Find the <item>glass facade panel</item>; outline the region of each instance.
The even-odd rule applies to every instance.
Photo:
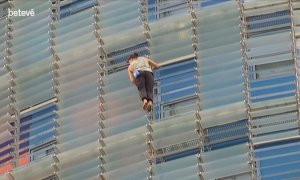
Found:
[[[192,180],[197,179],[234,180],[257,179],[300,179],[299,135],[299,28],[300,2],[292,0],[256,1],[210,0],[146,0],[129,2],[122,0],[94,0],[26,1],[16,0],[12,1],[0,0],[0,179],[35,179],[39,180],[64,179],[68,180],[81,179],[121,179],[125,180],[140,179],[173,179]],[[127,59],[134,51],[141,56],[146,56],[160,64],[160,69],[154,71],[154,105],[153,112],[146,112],[141,109],[142,103],[136,87],[128,80]],[[6,16],[8,7],[12,10],[26,10],[34,8],[35,16]]]

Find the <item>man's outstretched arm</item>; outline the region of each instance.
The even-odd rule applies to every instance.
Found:
[[[160,68],[160,65],[154,61],[148,58],[147,59],[149,63],[152,67],[153,69],[157,69]]]

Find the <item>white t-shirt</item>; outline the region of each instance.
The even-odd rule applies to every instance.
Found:
[[[135,70],[144,71],[148,71],[152,72],[152,70],[147,60],[145,59],[147,58],[142,57],[138,57],[137,60],[135,60],[133,65]]]

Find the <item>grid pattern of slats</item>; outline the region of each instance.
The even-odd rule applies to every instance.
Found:
[[[145,2],[135,1],[131,3],[121,0],[110,1],[100,0],[98,5],[57,21],[51,21],[48,1],[41,1],[36,7],[36,16],[32,18],[13,17],[10,21],[0,21],[1,25],[8,24],[8,29],[0,27],[0,50],[2,54],[0,71],[1,93],[0,106],[1,134],[0,134],[2,158],[4,165],[11,160],[11,151],[17,153],[13,166],[20,166],[19,160],[29,156],[22,156],[24,152],[32,149],[42,141],[39,137],[51,139],[56,143],[53,155],[37,159],[25,166],[18,167],[0,178],[5,179],[41,179],[52,177],[69,180],[78,179],[120,179],[124,180],[139,179],[248,179],[252,178],[265,179],[279,178],[280,179],[299,178],[299,113],[295,67],[296,53],[291,44],[297,45],[299,0],[290,4],[287,0],[265,1],[247,1],[242,5],[235,1],[228,1],[220,4],[199,9],[193,9],[192,3],[187,3],[188,11],[147,24],[140,17],[144,13],[137,9]],[[136,88],[129,83],[127,70],[115,72],[111,71],[111,57],[118,57],[125,64],[123,60],[135,47],[144,52],[143,48],[149,44],[150,57],[163,65],[175,64],[179,61],[195,59],[197,77],[192,78],[196,91],[194,105],[175,110],[181,113],[150,123],[141,108],[141,102]],[[39,117],[30,117],[31,113],[20,115],[18,111],[44,101],[55,96],[54,112],[44,113]],[[33,6],[33,2],[12,1],[15,8],[25,8]],[[12,138],[20,138],[15,149],[11,148]],[[43,117],[53,117],[54,121],[41,123]],[[295,33],[291,37],[291,21],[290,10],[293,10],[292,27]],[[169,161],[165,159],[176,155],[182,158]],[[13,119],[17,126],[13,131],[10,123]],[[25,76],[24,72],[28,69],[33,71]],[[15,111],[10,112],[14,107],[14,99],[17,106]],[[20,137],[13,133],[23,131]],[[46,138],[50,130],[53,137]],[[179,155],[190,151],[194,154]],[[13,113],[17,114],[15,120],[11,117]],[[161,79],[166,77],[158,73]],[[287,139],[295,139],[292,143]],[[48,125],[54,128],[48,130]],[[12,39],[4,42],[6,38]]]
[[[137,1],[135,0],[130,3],[125,2],[119,0],[112,2],[105,0],[99,1],[99,6],[97,6],[97,10],[100,12],[98,17],[100,30],[98,31],[100,36],[102,40],[102,44],[103,50],[107,54],[105,58],[106,64],[106,70],[110,73],[114,72],[119,71],[127,67],[127,58],[133,51],[138,52],[140,56],[148,55],[146,47],[147,46],[143,24],[145,20],[144,16],[142,15],[146,13],[145,4],[141,1]],[[119,14],[122,13],[122,16]]]
[[[257,167],[256,166],[257,174],[257,178],[265,180],[278,179],[299,179],[300,175],[299,167],[300,153],[299,155],[300,146],[299,141],[297,142],[287,143],[281,142],[276,145],[262,148],[257,148],[255,151],[255,155]]]
[[[17,179],[31,179],[36,177],[41,179],[53,174],[54,170],[50,165],[55,161],[50,157],[51,153],[47,154],[41,154],[38,152],[39,146],[45,144],[43,143],[48,143],[48,146],[45,147],[50,153],[53,148],[53,144],[55,141],[54,137],[55,133],[54,128],[56,123],[52,120],[56,117],[54,110],[56,105],[52,104],[43,107],[25,114],[21,115],[20,126],[21,133],[18,144],[19,144],[19,155],[17,159],[19,168],[15,169],[10,175]],[[44,165],[50,169],[44,172],[42,168],[41,169],[36,168],[42,166]],[[36,169],[33,171],[27,172],[27,170],[35,167]],[[23,166],[24,164],[28,164],[27,166]],[[33,114],[40,114],[37,116]],[[27,175],[24,175],[25,171]],[[34,161],[30,163],[30,161]]]
[[[269,140],[273,140],[292,136],[295,129],[298,128],[297,122],[298,116],[297,106],[295,106],[296,100],[295,96],[296,92],[294,63],[292,53],[290,27],[285,29],[286,23],[278,20],[274,21],[274,19],[278,19],[278,17],[290,19],[290,12],[284,12],[289,10],[288,2],[278,1],[278,5],[268,7],[267,11],[264,11],[264,22],[275,22],[271,25],[264,27],[262,24],[261,20],[253,18],[253,16],[262,15],[261,8],[251,10],[252,4],[244,3],[247,27],[247,31],[251,27],[250,24],[260,24],[260,25],[247,32],[253,34],[246,41],[247,51],[246,55],[249,66],[255,66],[251,73],[256,75],[250,79],[250,106],[252,115],[252,119],[250,123],[252,127],[251,132],[253,136],[253,143],[258,144],[263,143]],[[272,110],[272,108],[265,109],[270,105],[276,107],[278,111]],[[283,12],[282,13],[274,15],[277,11]],[[257,6],[262,6],[262,4],[254,4]],[[275,134],[270,132],[279,132]]]
[[[155,124],[151,125],[152,129],[151,135],[153,139],[152,144],[157,158],[163,160],[165,156],[172,155],[180,152],[192,150],[198,146],[200,141],[197,131],[196,132],[197,127],[195,122],[197,118],[195,113],[198,108],[195,96],[194,104],[186,104],[181,106],[177,106],[171,110],[168,110],[158,106],[163,106],[174,101],[189,97],[190,99],[192,94],[196,95],[197,90],[196,85],[196,80],[194,76],[195,72],[193,68],[195,67],[195,63],[183,63],[181,64],[174,64],[168,71],[168,67],[164,68],[156,73],[158,85],[157,86],[157,95],[155,110],[155,118],[160,121]],[[150,36],[148,40],[149,44],[150,58],[153,59],[163,65],[164,64],[175,62],[179,60],[186,60],[195,57],[192,37],[193,33],[192,29],[193,25],[191,21],[192,15],[185,10],[180,14],[164,18],[149,24],[150,29],[149,34]],[[171,113],[171,111],[177,114],[169,117],[165,114]],[[178,75],[182,75],[184,77],[180,80],[175,80]],[[187,4],[182,4],[188,8]],[[191,68],[183,68],[186,66]],[[158,173],[157,177],[161,177]],[[191,73],[186,72],[191,70]]]
[[[50,13],[51,15],[50,4],[48,1],[42,1],[37,3],[30,1],[25,4],[21,1],[13,1],[11,10],[15,11],[19,9],[27,10],[34,5],[35,16],[24,17],[22,16],[10,16],[11,23],[9,25],[11,39],[10,40],[11,46],[8,51],[9,55],[10,66],[13,70],[14,80],[16,84],[14,88],[16,93],[13,97],[15,98],[19,111],[42,102],[54,97],[53,83],[52,81],[53,75],[52,71],[53,67],[51,58],[51,54],[48,48],[50,43],[46,40],[50,37],[48,33],[49,29],[48,23],[51,21]],[[39,37],[35,35],[39,33]]]
[[[47,154],[39,153],[41,146],[45,146],[45,151],[51,152],[53,148],[55,141],[54,134],[55,136],[55,131],[53,127],[57,127],[57,123],[53,120],[57,117],[55,111],[56,107],[54,103],[51,103],[40,108],[21,115],[20,123],[19,152],[21,165],[41,158],[52,153]]]
[[[1,83],[0,90],[0,145],[0,155],[1,153],[0,165],[1,169],[9,170],[13,168],[11,161],[13,158],[12,154],[15,149],[10,145],[13,141],[13,126],[12,128],[13,118],[11,117],[12,113],[10,106],[13,101],[11,97],[12,94],[10,81],[11,77],[7,70],[6,51],[5,52],[6,44],[6,35],[8,20],[4,19],[0,21],[0,85]]]
[[[151,178],[155,180],[161,179],[159,180],[178,179],[182,179],[197,180],[199,179],[198,172],[199,171],[198,166],[199,161],[196,155],[191,155],[193,156],[189,156],[175,160],[164,163],[159,164],[155,166],[154,165],[152,170],[155,175]]]
[[[154,92],[155,92],[155,96],[154,100],[155,104],[155,113],[154,118],[157,120],[167,117],[189,112],[191,111],[195,112],[198,108],[197,87],[197,76],[196,78],[197,70],[195,69],[196,63],[195,59],[191,59],[186,61],[166,66],[161,68],[154,72],[156,84]]]
[[[139,1],[134,1],[130,3],[120,0],[111,1],[105,0],[100,0],[100,5],[95,8],[100,12],[99,17],[99,29],[100,27],[99,33],[104,43],[103,46],[107,53],[113,52],[125,48],[123,47],[128,47],[133,46],[145,42],[145,37],[143,33],[144,29],[142,25],[141,16],[140,18],[141,13],[139,9],[141,5]],[[122,14],[122,16],[119,15]]]
[[[32,135],[25,130],[21,135],[20,130],[25,128],[19,119],[23,117],[19,114],[20,110],[25,109],[54,97],[54,93],[52,79],[52,69],[53,69],[50,51],[48,49],[48,34],[51,10],[49,8],[50,4],[46,1],[36,3],[35,17],[16,17],[10,16],[8,19],[6,35],[7,40],[5,43],[7,48],[6,51],[6,67],[13,79],[9,81],[12,85],[11,91],[13,92],[12,98],[14,102],[12,107],[14,107],[14,115],[16,120],[14,122],[15,128],[14,133],[15,145],[13,165],[17,167],[29,162],[28,152],[34,143],[38,144],[40,136],[47,133],[42,130],[41,126],[48,126],[45,124],[32,128]],[[46,177],[50,174],[53,174],[53,170],[50,166],[53,159],[49,156],[32,163],[26,167],[18,168],[7,175],[18,179],[25,178],[23,179],[42,178]],[[13,2],[10,2],[11,10],[16,10],[19,8],[28,10],[32,3],[24,4],[18,0]],[[47,171],[40,170],[32,171],[29,173],[23,173],[28,171],[28,168],[42,166],[49,167]],[[35,36],[37,32],[42,36]]]
[[[12,177],[16,179],[22,179],[26,180],[33,179],[42,179],[54,174],[55,169],[52,164],[54,163],[54,160],[52,156],[48,156],[44,158],[33,162],[25,166],[22,166],[16,169],[10,173],[10,177]]]
[[[29,161],[28,153],[34,146],[39,144],[43,135],[49,135],[44,129],[48,124],[47,123],[40,125],[35,124],[28,132],[28,128],[26,129],[22,123],[21,118],[25,118],[26,114],[20,116],[20,110],[25,109],[54,97],[53,83],[51,78],[53,77],[52,70],[53,69],[50,51],[48,49],[48,34],[51,11],[49,2],[45,1],[36,3],[35,16],[33,17],[20,17],[9,16],[6,21],[6,29],[5,31],[6,35],[5,39],[1,37],[1,43],[5,40],[5,66],[8,71],[11,78],[10,80],[6,79],[11,85],[5,89],[10,91],[12,95],[7,94],[7,98],[11,100],[9,107],[13,108],[14,118],[13,124],[15,125],[14,131],[11,131],[14,135],[14,150],[11,154],[15,156],[11,164],[15,167],[21,166]],[[51,167],[49,162],[53,162],[51,157],[46,157],[48,158],[41,159],[31,164],[26,168],[19,168],[6,175],[8,176],[12,176],[17,179],[19,178],[31,179],[35,177],[40,178],[46,177],[53,172],[50,167],[48,171],[37,170],[30,173],[24,173],[28,168],[43,165]],[[32,6],[32,3],[24,4],[19,1],[9,2],[12,11],[19,9],[27,9]],[[35,36],[37,32],[42,36]],[[25,130],[20,134],[20,129]],[[1,85],[5,85],[4,81]],[[11,152],[11,149],[6,150]]]
[[[194,51],[191,38],[192,33],[191,28],[192,28],[191,17],[189,13],[185,12],[185,13],[176,15],[161,19],[157,21],[149,23],[150,30],[149,35],[150,33],[150,39],[148,40],[150,45],[149,50],[151,54],[150,57],[151,58],[162,64],[168,61],[176,59],[180,60],[185,59],[188,57],[193,57]]]
[[[101,154],[100,163],[101,172],[100,177],[104,179],[120,179],[124,180],[137,179],[145,179],[150,175],[148,169],[150,165],[149,160],[152,152],[148,143],[147,129],[145,126],[148,122],[144,112],[141,109],[141,101],[136,88],[129,82],[127,69],[115,73],[111,73],[112,68],[118,68],[126,63],[123,61],[115,66],[111,66],[112,56],[123,57],[127,58],[129,54],[134,48],[139,49],[145,47],[145,36],[143,33],[144,29],[142,25],[141,12],[138,8],[142,6],[139,1],[133,1],[130,3],[120,0],[116,1],[100,1],[100,5],[95,8],[100,12],[97,17],[99,20],[99,34],[103,42],[101,46],[106,53],[105,58],[107,63],[106,70],[106,75],[101,79],[102,85],[101,92],[101,101],[102,99],[100,118],[101,116],[101,143],[102,147],[100,151]]]
[[[101,125],[103,129],[101,130],[103,145],[101,152],[102,153],[101,160],[101,166],[104,171],[101,176],[107,179],[145,179],[149,174],[147,169],[150,165],[147,160],[151,154],[151,151],[147,143],[148,139],[146,132],[149,132],[145,126],[148,122],[143,111],[140,110],[141,102],[136,87],[132,86],[127,77],[127,69],[104,77],[103,80],[104,85],[103,90],[104,92],[102,96],[103,100],[103,111],[101,114]]]
[[[291,2],[286,0],[276,0],[278,1],[254,2],[246,2],[243,4],[244,24],[244,32],[247,38],[245,40],[245,52],[244,57],[246,60],[249,71],[248,88],[249,94],[248,98],[250,118],[249,122],[251,142],[253,143],[254,151],[253,157],[254,165],[254,173],[258,179],[286,179],[299,177],[297,170],[299,165],[295,162],[299,158],[299,154],[288,152],[296,148],[293,144],[283,145],[288,139],[299,138],[299,105],[297,89],[298,80],[297,63],[295,56],[293,30],[291,14],[292,13]],[[296,159],[294,161],[288,158]]]
[[[184,151],[194,149],[198,147],[200,141],[198,132],[196,131],[197,127],[196,123],[197,119],[195,112],[196,111],[182,114],[162,119],[156,123],[151,125],[152,131],[151,135],[153,139],[151,143],[155,151],[157,158]]]
[[[198,59],[198,70],[200,109],[199,113],[200,119],[199,123],[201,128],[199,133],[202,137],[202,143],[200,146],[204,152],[199,155],[203,157],[200,165],[201,169],[201,176],[205,179],[215,179],[223,177],[228,177],[249,172],[248,161],[248,145],[234,140],[247,138],[247,130],[245,122],[247,118],[244,89],[243,62],[241,59],[240,28],[240,23],[238,5],[234,0],[211,7],[207,7],[195,12],[196,19],[194,19],[196,26],[195,30],[197,35],[198,49],[197,53]],[[220,154],[225,155],[224,158],[215,158],[216,154]],[[239,153],[233,153],[237,147]],[[223,146],[218,147],[217,144],[223,144]],[[209,155],[214,153],[214,157]],[[241,144],[239,145],[231,146],[235,144]],[[208,156],[212,158],[204,158]],[[233,162],[228,164],[227,162]]]
[[[99,130],[100,129],[99,122],[99,90],[100,86],[99,81],[99,72],[101,69],[98,58],[102,55],[97,47],[99,43],[94,33],[97,28],[97,19],[95,18],[96,12],[93,7],[58,21],[53,22],[54,29],[52,32],[54,35],[51,41],[53,41],[53,54],[55,58],[56,76],[55,80],[56,84],[55,89],[57,93],[57,112],[58,117],[56,120],[59,126],[56,130],[57,132],[57,152],[54,156],[59,160],[55,165],[57,169],[56,175],[61,179],[86,179],[97,176],[100,172],[97,166],[99,163],[99,151],[100,145],[98,141],[100,137]],[[84,23],[84,26],[77,21]]]
[[[151,146],[154,150],[154,154],[157,162],[161,161],[161,164],[153,164],[151,172],[153,179],[181,179],[185,178],[190,179],[199,179],[199,170],[197,164],[197,159],[195,155],[169,162],[164,162],[164,157],[178,153],[195,149],[198,147],[200,141],[196,123],[197,118],[196,113],[197,105],[193,106],[188,106],[184,108],[189,111],[183,111],[184,107],[174,109],[177,115],[168,117],[155,115],[158,121],[155,123],[150,125],[151,129],[150,133],[151,139]],[[192,15],[185,10],[183,13],[161,19],[159,21],[151,22],[149,25],[150,30],[148,40],[149,44],[150,58],[161,64],[165,64],[178,61],[179,60],[186,60],[194,57],[194,49],[192,45],[193,41],[191,36],[193,33],[192,29],[193,25],[191,21]],[[155,80],[161,82],[157,87],[158,91],[157,95],[156,104],[161,105],[168,102],[168,99],[176,99],[175,95],[172,95],[171,90],[167,90],[168,88],[173,86],[171,81],[167,83],[168,78],[171,80],[176,73],[180,75],[179,64],[176,71],[176,64],[173,68],[175,72],[163,74],[164,71],[168,73],[168,70],[161,70],[156,74],[160,78]],[[194,87],[190,89],[195,89],[196,83],[195,85],[196,80],[191,78]],[[172,91],[182,89],[183,92],[186,87],[178,87]],[[155,112],[163,114],[168,112],[159,111],[156,107]],[[178,95],[177,99],[183,98],[184,94]],[[191,68],[196,67],[193,62]],[[169,91],[169,96],[167,95]]]
[[[206,152],[202,154],[200,154],[201,163],[200,164],[202,172],[203,170],[202,176],[206,179],[215,179],[224,177],[228,177],[249,172],[249,169],[247,161],[248,161],[248,145],[246,144],[239,144],[241,145],[237,145],[217,150]]]
[[[292,31],[293,49],[294,56],[296,68],[297,68],[296,74],[297,76],[297,87],[299,87],[300,85],[299,79],[300,71],[300,64],[299,59],[300,61],[300,50],[299,52],[300,46],[300,1],[298,0],[294,0],[290,3],[291,13]],[[297,92],[298,99],[298,103],[300,102],[300,98],[299,96],[300,92],[298,90]],[[300,126],[300,118],[298,122],[299,124],[299,128]]]

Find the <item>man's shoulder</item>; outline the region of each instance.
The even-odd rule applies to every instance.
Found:
[[[147,60],[149,59],[145,56],[141,56],[137,59],[146,60]]]
[[[131,63],[128,67],[128,71],[132,71],[133,73],[133,65]]]

